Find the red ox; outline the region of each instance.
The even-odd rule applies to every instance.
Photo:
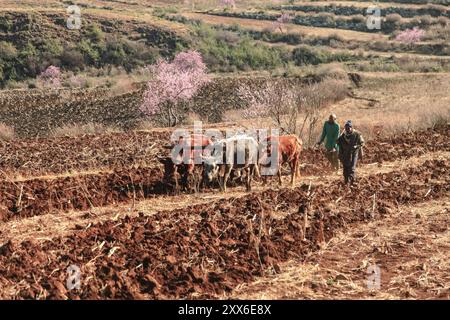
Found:
[[[294,135],[285,135],[283,136],[269,136],[267,139],[267,155],[270,157],[275,150],[275,145],[279,146],[278,147],[278,154],[277,173],[279,181],[279,185],[282,185],[281,174],[281,169],[283,164],[288,163],[290,167],[291,171],[291,185],[294,186],[295,184],[295,179],[300,177],[300,155],[303,145],[302,141],[298,136]]]
[[[176,147],[180,149],[179,153],[171,157],[159,158],[159,161],[164,164],[164,181],[174,181],[176,191],[179,191],[178,175],[182,176],[181,177],[182,186],[188,190],[191,185],[195,191],[198,191],[199,186],[202,174],[203,163],[202,162],[202,155],[205,148],[213,143],[211,139],[204,135],[200,134],[193,134],[188,139],[184,139],[184,137],[180,137],[176,144],[169,147],[173,151]],[[187,155],[183,152],[187,150]]]

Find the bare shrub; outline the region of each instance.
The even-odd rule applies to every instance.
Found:
[[[341,78],[329,78],[324,80],[317,84],[317,90],[320,91],[323,100],[322,105],[325,105],[339,101],[345,98],[349,91],[349,86],[348,81]]]
[[[398,13],[394,13],[392,14],[388,14],[386,17],[386,22],[390,23],[401,24],[403,19],[402,19],[401,15],[397,14]]]
[[[446,18],[448,17],[440,16],[437,20],[440,25],[443,26],[447,26],[449,23],[450,19]]]
[[[400,69],[409,72],[441,72],[445,70],[445,66],[438,61],[421,60],[421,59],[409,57],[405,56],[406,57],[394,58],[394,62],[398,65]]]
[[[425,25],[429,25],[431,24],[433,20],[431,16],[432,15],[424,15],[419,18],[421,23],[421,24]]]
[[[221,30],[217,32],[217,40],[222,41],[226,43],[232,44],[234,45],[238,43],[240,39],[239,40],[239,36],[235,33],[229,31]]]
[[[448,125],[450,118],[450,111],[448,110],[447,109],[447,113],[439,111],[440,112],[435,112],[427,113],[425,116],[424,114],[425,126],[423,127],[427,128],[431,127],[434,128],[436,127]]]
[[[351,21],[354,23],[365,23],[366,21],[368,19],[361,14],[359,14],[351,16]]]
[[[327,78],[321,82],[309,84],[301,88],[288,87],[278,82],[267,82],[262,86],[256,90],[246,85],[239,88],[238,94],[242,100],[248,102],[248,107],[243,113],[244,118],[249,119],[254,119],[269,118],[276,127],[280,129],[282,134],[297,134],[302,138],[307,146],[313,144],[316,136],[320,121],[323,117],[322,113],[325,106],[342,99],[347,95],[348,90],[346,81],[332,78]]]
[[[317,16],[327,20],[328,21],[332,22],[336,20],[336,15],[330,12],[320,12]]]
[[[89,81],[89,80],[86,76],[78,74],[76,75],[74,74],[69,77],[66,80],[63,85],[66,87],[71,88],[87,88],[90,86]]]
[[[14,128],[5,124],[1,122],[0,123],[0,140],[5,141],[10,141],[14,139],[15,137],[15,132]]]

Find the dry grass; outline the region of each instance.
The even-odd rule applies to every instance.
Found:
[[[121,130],[117,128],[103,125],[102,124],[90,122],[85,124],[68,124],[58,128],[53,129],[50,134],[51,137],[55,137],[68,136],[73,137],[88,134],[101,134],[106,133],[121,132]]]
[[[450,198],[437,201],[432,201],[413,206],[403,206],[387,218],[368,223],[362,223],[342,232],[327,243],[317,252],[313,253],[303,261],[292,260],[282,266],[282,272],[275,276],[261,278],[254,282],[237,287],[232,294],[221,298],[242,299],[398,299],[418,298],[423,299],[450,299],[450,280],[448,276],[450,269],[449,259],[450,245],[449,213],[450,205]],[[367,267],[376,263],[380,268],[381,289],[380,290],[367,288]]]
[[[382,40],[387,40],[388,36],[380,34],[373,34],[349,30],[315,27],[302,26],[293,24],[289,24],[289,33],[298,33],[312,35],[310,36],[324,37],[337,34],[345,40],[371,41]],[[190,19],[197,19],[209,24],[218,25],[224,25],[229,26],[238,25],[242,28],[244,28],[262,31],[272,26],[272,22],[270,21],[259,20],[217,16],[198,13],[185,13],[182,15]]]
[[[0,140],[5,141],[10,141],[14,139],[15,137],[15,132],[14,128],[5,124],[0,122]]]
[[[450,81],[450,74],[405,74],[397,73],[391,74],[375,73],[363,75],[361,87],[353,90],[354,96],[361,99],[348,98],[333,105],[327,111],[336,113],[340,122],[344,122],[347,119],[352,119],[355,126],[362,130],[368,137],[381,128],[386,133],[391,133],[399,131],[412,130],[429,127],[438,122],[447,122],[450,118]]]
[[[311,74],[322,79],[328,78],[339,79],[347,79],[347,73],[344,69],[342,65],[338,63],[332,63],[328,64],[322,64],[318,66],[318,67],[311,71]]]

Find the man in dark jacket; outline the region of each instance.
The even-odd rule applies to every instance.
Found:
[[[364,141],[362,135],[357,131],[353,129],[352,121],[348,120],[345,125],[345,129],[343,133],[339,136],[337,143],[339,147],[339,158],[343,166],[343,170],[344,180],[346,184],[350,182],[352,185],[356,177],[355,173],[358,156],[362,155],[362,148]]]

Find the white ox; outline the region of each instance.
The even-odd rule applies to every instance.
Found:
[[[251,191],[251,183],[253,175],[259,176],[258,163],[258,148],[259,144],[254,137],[246,135],[236,135],[229,138],[218,140],[207,148],[211,148],[211,155],[204,157],[204,161],[203,180],[208,183],[211,183],[215,178],[219,178],[219,185],[223,191],[227,191],[227,182],[233,169],[246,174],[246,187],[247,191]],[[223,178],[220,182],[219,173],[223,167]]]

